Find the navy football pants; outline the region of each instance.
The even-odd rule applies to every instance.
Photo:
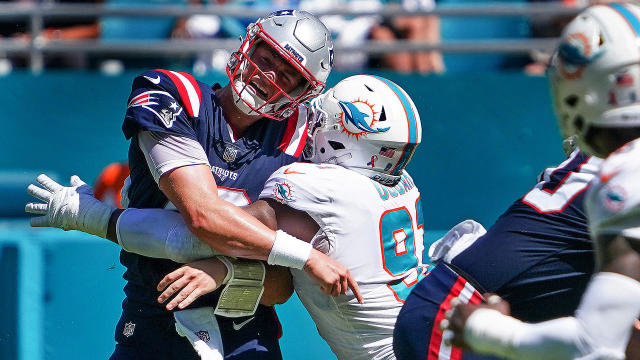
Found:
[[[158,315],[145,317],[143,312],[137,313],[130,311],[122,316],[116,328],[116,348],[110,359],[115,360],[190,360],[199,360],[199,357],[187,339],[177,334],[175,327],[175,322],[172,313],[168,312]],[[232,318],[217,317],[223,343],[225,359],[234,360],[251,360],[255,359],[274,360],[282,360],[278,339],[281,335],[281,330],[279,322],[272,307],[259,306],[253,319],[235,331],[233,324],[240,324],[252,317]]]

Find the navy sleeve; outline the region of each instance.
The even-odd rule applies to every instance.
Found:
[[[193,121],[199,114],[201,94],[198,84],[192,76],[186,73],[163,70],[152,70],[144,73],[134,79],[131,94],[129,98],[124,122],[122,128],[125,136],[128,140],[140,131],[151,131],[186,137],[197,140]]]

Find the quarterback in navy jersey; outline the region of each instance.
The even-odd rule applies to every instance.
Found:
[[[134,80],[123,127],[126,138],[131,140],[129,153],[130,181],[123,191],[124,210],[90,205],[82,208],[62,204],[78,204],[71,198],[78,196],[93,202],[92,190],[77,177],[72,177],[72,192],[66,191],[44,174],[37,179],[44,188],[29,186],[30,193],[44,202],[26,210],[45,215],[31,220],[33,226],[49,226],[83,231],[118,242],[122,246],[121,263],[127,267],[123,313],[115,331],[117,343],[112,359],[280,359],[279,324],[272,308],[258,306],[258,302],[270,305],[286,300],[291,294],[289,267],[304,270],[327,295],[343,295],[350,287],[361,301],[357,285],[346,267],[315,249],[308,243],[275,228],[275,224],[260,221],[263,215],[258,211],[239,207],[257,200],[267,178],[278,168],[299,160],[306,140],[307,110],[301,103],[321,93],[333,63],[332,41],[328,30],[316,17],[304,11],[280,10],[247,26],[247,35],[239,50],[231,55],[227,68],[229,82],[225,87],[203,85],[187,73],[163,70],[148,71]],[[126,222],[136,224],[146,211],[135,208],[157,209],[176,208],[180,213],[170,213],[185,223],[191,233],[202,241],[208,257],[217,256],[212,263],[224,276],[222,289],[188,309],[174,300],[164,305],[157,284],[165,275],[189,260],[180,255],[182,248],[171,248],[177,230],[171,221],[157,220],[148,232],[166,231],[165,243],[150,243],[150,236],[135,237],[126,243],[118,241],[119,224]],[[165,252],[170,248],[178,255],[162,261],[155,248]],[[138,251],[143,247],[152,249],[147,252]],[[270,286],[262,287],[266,277]]]
[[[230,82],[226,87],[210,86],[197,82],[190,74],[163,70],[148,71],[135,79],[123,127],[124,134],[131,142],[129,154],[131,182],[126,194],[127,206],[133,208],[177,208],[195,234],[221,253],[267,260],[274,265],[291,265],[268,258],[278,235],[241,210],[230,205],[243,206],[255,201],[270,174],[282,166],[299,160],[305,142],[307,111],[300,103],[321,91],[330,70],[332,58],[331,39],[323,24],[310,13],[285,10],[271,14],[248,27],[247,36],[239,51],[232,55],[227,70]],[[166,358],[196,358],[196,353],[187,341],[175,333],[173,317],[158,300],[157,284],[164,275],[178,267],[178,263],[122,251],[121,261],[127,268],[123,313],[115,331],[118,344],[113,359],[139,358],[142,349],[154,350],[154,358],[158,358],[158,347],[167,348]],[[281,359],[278,343],[280,329],[273,308],[259,306],[254,315],[245,319],[216,316],[226,359]],[[316,279],[328,289],[349,275],[346,268],[337,269],[339,279],[335,280],[334,269],[322,268],[334,263],[323,258],[324,265],[316,266]],[[216,305],[218,292],[192,307]],[[209,180],[218,194],[211,194],[211,189],[202,189],[202,180]],[[250,247],[257,245],[262,248],[257,255]],[[285,288],[283,300],[291,293]],[[208,340],[210,333],[198,338]]]
[[[584,195],[590,181],[595,175],[601,160],[575,150],[567,159],[556,167],[548,168],[540,175],[537,185],[521,198],[514,202],[489,230],[464,250],[448,261],[442,261],[413,289],[399,315],[394,332],[394,350],[398,359],[468,359],[479,355],[465,353],[445,340],[439,325],[447,310],[451,309],[450,301],[454,298],[471,303],[480,303],[484,292],[496,293],[510,302],[513,315],[525,321],[535,322],[572,314],[577,307],[581,296],[593,272],[594,258],[583,206]]]

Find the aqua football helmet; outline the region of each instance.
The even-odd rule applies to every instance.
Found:
[[[227,66],[227,73],[233,89],[234,101],[240,110],[249,115],[260,115],[279,120],[289,117],[300,103],[322,92],[333,64],[333,45],[330,33],[318,18],[308,12],[295,10],[280,10],[258,20],[247,27],[246,37],[238,51],[232,54]],[[303,82],[291,91],[286,92],[281,85],[265,74],[261,68],[251,58],[257,46],[263,42],[275,50],[277,54],[302,75]],[[251,86],[254,75],[268,81],[278,90],[266,99],[259,94],[260,91]]]
[[[593,153],[594,149],[590,132],[595,128],[627,128],[640,126],[640,104],[638,98],[640,91],[640,8],[636,5],[628,3],[620,4],[612,4],[592,6],[580,14],[566,26],[562,34],[561,41],[552,59],[548,73],[553,97],[554,107],[560,128],[565,138],[574,135],[578,135],[578,144],[583,150]]]
[[[312,117],[308,129],[308,138],[304,153],[305,158],[316,163],[328,163],[337,164],[360,172],[384,184],[390,185],[396,183],[421,141],[422,132],[420,118],[416,107],[406,92],[393,82],[381,77],[365,75],[356,75],[345,79],[311,102]]]

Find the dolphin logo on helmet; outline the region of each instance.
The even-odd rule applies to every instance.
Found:
[[[391,127],[381,128],[372,128],[367,120],[367,118],[374,116],[362,112],[351,102],[343,101],[339,101],[338,105],[342,108],[344,116],[344,124],[347,125],[347,124],[352,125],[356,128],[362,132],[371,134],[374,133],[378,133],[388,131]]]
[[[336,164],[359,172],[377,182],[388,185],[397,183],[421,140],[422,130],[418,111],[408,94],[396,84],[385,78],[366,75],[355,75],[341,81],[322,95],[312,101],[311,108],[313,119],[308,128],[309,140],[304,152],[305,158],[315,163],[327,163]]]

